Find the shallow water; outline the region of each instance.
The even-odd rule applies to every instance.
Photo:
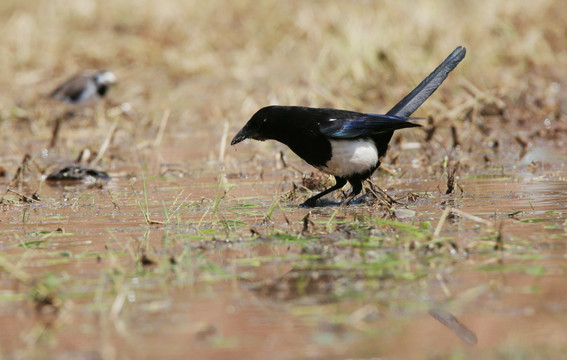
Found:
[[[299,171],[261,165],[262,178],[254,161],[237,169],[211,161],[194,170],[194,165],[167,165],[191,170],[147,178],[119,176],[99,187],[42,184],[41,203],[5,203],[1,223],[4,273],[0,282],[1,320],[10,331],[0,336],[0,346],[12,357],[105,358],[168,358],[191,354],[195,357],[292,359],[299,358],[427,358],[461,356],[476,358],[487,356],[557,358],[567,343],[567,294],[565,290],[565,242],[567,238],[567,174],[562,157],[535,170],[527,165],[509,169],[503,174],[476,174],[460,179],[456,195],[439,194],[445,180],[432,178],[416,181],[380,176],[376,178],[396,198],[412,192],[417,198],[401,200],[392,210],[368,203],[348,207],[330,206],[308,210],[296,207],[306,195],[287,201],[280,196],[302,180]],[[32,292],[47,283],[49,303],[33,300]],[[248,154],[246,149],[229,155],[228,163]],[[292,166],[308,173],[309,167],[292,158]],[[440,224],[446,206],[457,209]],[[18,281],[18,271],[26,272],[29,281]]]

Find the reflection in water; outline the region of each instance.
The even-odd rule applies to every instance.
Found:
[[[190,189],[184,180],[148,179],[145,193],[140,182],[133,184],[140,197],[148,196],[148,215],[163,222],[158,228],[147,225],[128,179],[116,179],[107,185],[107,192],[85,187],[45,187],[41,194],[56,206],[10,207],[1,220],[2,243],[9,260],[31,274],[44,270],[59,274],[61,294],[70,305],[52,332],[62,350],[72,345],[78,353],[107,347],[120,354],[134,354],[132,358],[174,358],[190,350],[194,358],[332,358],[366,358],[377,357],[400,358],[444,358],[453,351],[460,351],[482,359],[484,349],[535,343],[561,347],[567,336],[557,317],[565,313],[565,293],[558,284],[564,283],[565,223],[565,181],[466,179],[461,182],[467,193],[450,198],[451,206],[463,210],[439,229],[439,247],[428,246],[434,227],[442,213],[439,196],[421,197],[410,203],[411,217],[398,216],[393,220],[383,220],[374,207],[321,208],[311,212],[308,227],[304,227],[305,210],[294,207],[277,207],[266,226],[262,225],[278,179],[261,183],[241,183],[218,205],[216,217],[211,213],[218,187],[216,178],[207,174],[195,177]],[[32,330],[37,319],[16,302],[28,293],[5,280],[0,289],[0,299],[14,299],[0,315],[0,320],[10,325],[11,332],[0,338],[0,349],[10,346]],[[477,335],[447,311],[435,308],[426,316],[421,307],[423,297],[438,298],[440,290],[431,276],[433,269],[447,277],[446,292],[463,304],[460,317],[482,337],[477,347]],[[499,229],[502,238],[501,249],[494,253],[494,223],[506,225]],[[442,337],[447,331],[428,316],[435,318],[462,339]],[[456,253],[441,244],[458,244]],[[513,309],[503,319],[501,309]],[[482,292],[470,290],[487,283]],[[186,193],[199,193],[182,200]]]
[[[461,323],[460,323],[458,319],[450,313],[442,309],[437,308],[433,308],[428,311],[429,315],[430,315],[444,325],[454,333],[466,343],[472,346],[477,344],[477,338],[476,334]]]

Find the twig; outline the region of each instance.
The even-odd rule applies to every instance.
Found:
[[[453,167],[451,170],[449,164],[447,166],[447,189],[445,193],[446,194],[450,194],[453,192],[455,185],[455,175],[457,171],[460,164],[458,161]]]
[[[58,137],[60,130],[61,123],[63,119],[61,118],[63,117],[59,117],[55,119],[55,122],[52,130],[52,134],[49,146],[50,149],[54,148],[57,142]]]
[[[373,191],[376,191],[382,194],[388,201],[389,205],[398,204],[402,204],[393,198],[382,189],[371,181],[369,180],[367,180],[371,187],[370,189],[373,194],[377,197],[377,194]]]
[[[435,230],[433,235],[433,239],[437,238],[439,235],[443,225],[445,221],[451,210],[451,208],[447,207],[442,214]]]
[[[454,213],[462,216],[478,223],[482,223],[489,226],[493,226],[492,222],[486,220],[474,215],[467,213],[455,208],[446,207],[444,211],[441,216],[433,235],[433,239],[439,237],[442,227],[447,217],[450,213]]]
[[[457,214],[469,219],[470,220],[490,226],[494,225],[493,224],[493,223],[489,221],[474,215],[467,213],[455,208],[450,208],[450,211]]]
[[[108,134],[101,146],[99,151],[96,157],[93,161],[94,162],[91,163],[96,164],[101,160],[109,146],[111,144],[117,128],[118,123],[120,118],[117,118],[112,125]]]
[[[162,117],[158,131],[158,132],[153,144],[157,149],[161,143],[171,112],[170,109],[166,109]]]
[[[0,269],[2,269],[11,275],[11,276],[19,281],[24,284],[29,284],[31,281],[31,276],[23,270],[11,263],[5,258],[2,256],[0,256]]]
[[[11,189],[7,189],[7,192],[11,192],[19,196],[23,199],[28,202],[37,202],[39,203],[40,201],[31,197],[29,197],[16,191]]]
[[[31,159],[31,157],[29,154],[25,154],[16,172],[16,173],[10,182],[8,186],[12,186],[12,184],[16,182],[18,184],[18,188],[20,188],[25,174],[25,171],[28,170],[28,164]]]
[[[227,138],[228,138],[229,122],[225,121],[223,129],[223,133],[220,141],[219,154],[219,162],[223,162],[224,160],[226,148]]]
[[[112,203],[117,210],[120,210],[120,207],[116,202],[111,192],[110,191],[109,189],[108,191],[107,191],[110,198],[111,203]]]

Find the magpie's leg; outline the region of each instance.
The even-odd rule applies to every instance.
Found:
[[[352,186],[352,190],[351,192],[344,201],[343,203],[344,205],[348,205],[362,190],[362,181],[359,179],[349,179],[348,181]]]
[[[318,194],[313,196],[308,199],[303,203],[299,206],[304,207],[313,207],[316,205],[316,201],[320,198],[332,192],[342,188],[346,183],[348,181],[344,178],[335,176],[335,178],[336,184],[333,186],[325,190]]]

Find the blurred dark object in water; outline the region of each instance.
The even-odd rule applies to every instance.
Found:
[[[88,182],[93,181],[93,182],[101,180],[106,181],[110,180],[110,176],[106,172],[90,169],[75,165],[72,165],[56,171],[47,176],[46,180],[51,182],[70,181],[86,181]]]
[[[461,323],[459,321],[456,317],[447,311],[440,308],[430,309],[428,314],[437,320],[449,329],[454,333],[461,339],[469,345],[473,346],[477,344],[477,338],[476,334]]]

